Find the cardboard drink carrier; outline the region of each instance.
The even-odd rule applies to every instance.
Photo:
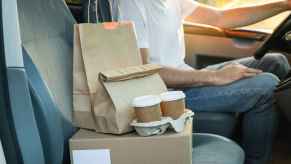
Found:
[[[100,132],[115,134],[121,134],[129,132],[133,130],[130,124],[135,117],[134,112],[131,102],[134,97],[152,94],[159,94],[166,91],[167,88],[158,74],[160,67],[155,65],[142,65],[141,58],[136,43],[136,39],[133,24],[129,22],[114,23],[90,24],[78,24],[74,26],[74,51],[73,74],[73,115],[75,125],[81,128],[90,129]]]

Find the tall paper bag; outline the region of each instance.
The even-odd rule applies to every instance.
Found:
[[[93,129],[98,132],[118,134],[129,132],[131,129],[128,127],[120,127],[116,113],[116,108],[107,92],[98,79],[98,74],[101,72],[124,68],[131,66],[138,66],[142,64],[140,55],[137,47],[134,29],[132,23],[124,22],[122,23],[85,24],[75,25],[74,49],[73,90],[74,106],[74,110],[73,114],[74,118],[74,123],[79,127],[89,129]]]

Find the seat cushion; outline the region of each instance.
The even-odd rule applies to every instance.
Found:
[[[196,112],[195,115],[193,125],[193,131],[196,133],[208,133],[215,134],[230,138],[233,135],[237,120],[235,114],[227,113],[212,113],[206,112],[202,113],[200,112]]]
[[[193,134],[193,164],[243,164],[245,156],[243,151],[237,144],[230,140],[226,138],[217,135],[196,133],[197,134]]]

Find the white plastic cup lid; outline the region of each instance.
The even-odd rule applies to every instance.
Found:
[[[143,96],[134,98],[132,104],[133,107],[140,107],[140,108],[153,106],[161,103],[161,100],[159,96],[151,95],[146,95],[148,96]]]
[[[162,101],[167,101],[165,102],[169,101],[173,101],[183,99],[186,97],[184,93],[181,91],[167,91],[169,92],[165,92],[161,94],[160,95]]]

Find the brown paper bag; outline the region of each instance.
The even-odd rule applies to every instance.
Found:
[[[95,129],[97,132],[112,133],[118,134],[128,132],[130,128],[119,127],[120,121],[117,117],[115,107],[111,99],[98,79],[98,75],[100,72],[133,66],[141,65],[141,60],[138,47],[137,47],[133,24],[124,22],[125,23],[114,23],[92,24],[83,24],[75,25],[74,44],[74,57],[73,80],[73,91],[74,113],[73,111],[74,123],[79,127],[89,129]]]
[[[119,129],[121,133],[130,131],[133,129],[129,125],[135,117],[134,110],[132,106],[132,100],[136,97],[147,95],[158,95],[163,92],[168,91],[164,83],[158,74],[159,66],[153,65],[145,65],[143,66],[129,67],[124,69],[120,69],[113,71],[108,71],[100,73],[100,79],[102,82],[114,105],[115,114],[117,123],[115,128]]]

